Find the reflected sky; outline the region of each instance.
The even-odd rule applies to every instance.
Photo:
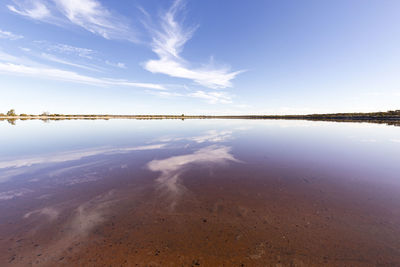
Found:
[[[59,121],[48,123],[37,121],[28,121],[12,126],[5,123],[1,123],[0,158],[0,186],[11,190],[0,192],[0,200],[22,196],[33,190],[29,185],[43,178],[49,179],[64,175],[79,173],[79,180],[69,176],[69,185],[81,182],[96,181],[101,178],[94,170],[99,166],[109,165],[108,169],[117,166],[127,167],[130,162],[124,162],[123,157],[116,159],[116,155],[145,153],[149,160],[144,166],[136,166],[162,173],[156,181],[163,184],[172,191],[178,191],[177,182],[180,171],[193,163],[199,162],[203,164],[238,161],[296,168],[300,166],[338,172],[350,172],[360,179],[374,179],[374,175],[379,176],[379,181],[394,184],[400,184],[397,174],[400,169],[398,162],[400,155],[400,129],[384,125],[363,123],[343,123],[300,121],[205,120],[178,121],[174,120],[154,121],[120,120],[109,121]],[[160,150],[166,150],[169,157],[160,158]],[[19,188],[23,183],[25,188]]]
[[[200,149],[190,154],[169,157],[161,160],[153,160],[148,163],[147,166],[151,171],[160,172],[162,173],[156,180],[160,189],[165,190],[172,195],[173,199],[171,204],[172,208],[176,203],[176,198],[183,193],[186,189],[180,182],[180,177],[185,170],[194,164],[208,165],[213,164],[222,164],[230,162],[238,162],[230,152],[231,148],[226,146],[211,145]],[[223,141],[220,138],[216,139],[214,134],[210,140],[216,141],[214,140]],[[199,142],[196,138],[194,141]]]
[[[42,257],[39,263],[54,263],[73,244],[79,244],[120,216],[129,222],[136,225],[139,218],[153,222],[160,214],[166,218],[180,215],[187,219],[192,210],[196,210],[195,216],[206,216],[211,212],[217,218],[226,211],[227,221],[223,225],[247,218],[250,210],[255,210],[272,201],[269,211],[261,211],[254,220],[280,215],[271,211],[275,208],[284,210],[288,208],[279,200],[294,197],[293,203],[300,203],[319,194],[332,198],[331,206],[322,210],[331,210],[347,199],[346,207],[358,202],[367,205],[380,205],[397,220],[396,196],[400,194],[400,128],[377,124],[300,121],[250,120],[159,120],[155,121],[123,120],[104,121],[60,121],[45,123],[38,121],[28,121],[14,125],[1,123],[0,156],[0,234],[3,241],[0,245],[15,252],[2,255],[9,260],[15,255],[22,255],[18,264],[25,264],[27,259],[32,259],[32,249],[13,244],[15,237],[25,240],[40,240],[48,258]],[[257,253],[261,249],[258,244],[249,260],[262,259]],[[308,202],[301,208],[296,208],[299,220],[304,220],[306,215],[300,212]],[[47,231],[54,233],[55,239],[47,240],[43,234]],[[183,219],[177,222],[185,229],[192,226]],[[368,204],[363,194],[367,194],[367,199],[385,199]],[[20,225],[29,225],[22,233]],[[312,206],[321,201],[312,199]],[[357,208],[350,212],[356,214],[361,209]],[[375,213],[381,219],[386,215]],[[349,223],[355,222],[355,218],[349,218]]]

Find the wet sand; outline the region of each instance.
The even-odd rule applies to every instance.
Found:
[[[180,189],[178,193],[165,190],[156,183],[159,173],[143,168],[121,168],[109,172],[99,181],[66,187],[37,190],[28,197],[0,202],[1,219],[0,226],[0,266],[400,266],[400,198],[397,189],[336,176],[323,177],[321,173],[277,168],[235,162],[225,166],[210,166],[194,165],[184,171],[178,178]]]

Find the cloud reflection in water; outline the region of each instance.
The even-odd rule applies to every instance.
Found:
[[[189,165],[194,164],[222,164],[230,162],[240,162],[230,152],[232,148],[225,146],[212,145],[198,150],[193,153],[184,155],[170,157],[162,160],[152,160],[147,165],[148,169],[155,172],[161,172],[160,176],[156,180],[159,188],[165,190],[173,196],[175,197],[181,194],[185,187],[180,183],[179,178]]]

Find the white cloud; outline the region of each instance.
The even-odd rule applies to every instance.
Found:
[[[20,59],[14,56],[4,52],[0,50],[0,61],[10,61],[15,62],[19,60]]]
[[[38,0],[34,1],[34,0],[30,1],[18,2],[17,1],[15,2],[18,7],[11,5],[7,5],[8,9],[20,15],[29,17],[33,19],[41,20],[45,18],[47,18],[51,15],[50,11],[46,6],[45,4]]]
[[[39,77],[49,79],[79,83],[100,86],[119,86],[136,87],[162,90],[166,89],[162,85],[158,84],[148,83],[139,83],[122,80],[111,79],[103,78],[97,78],[89,76],[82,75],[75,72],[58,69],[54,68],[42,67],[33,67],[19,64],[7,63],[0,63],[0,73],[14,74],[28,76]]]
[[[41,56],[43,58],[50,61],[62,64],[79,68],[94,71],[99,71],[99,69],[92,67],[91,67],[84,65],[78,64],[62,59],[50,54],[42,53]]]
[[[113,62],[106,60],[101,59],[98,52],[92,49],[73,46],[72,45],[56,43],[57,44],[50,43],[46,41],[35,41],[35,44],[42,49],[45,49],[50,52],[68,55],[96,61],[97,65],[95,66],[91,65],[91,66],[84,65],[82,68],[82,65],[73,63],[71,64],[64,63],[72,66],[76,65],[76,67],[87,69],[95,70],[99,71],[98,63],[106,64],[106,65],[122,69],[126,69],[125,63],[119,62]],[[55,60],[55,62],[62,63],[59,58]],[[51,60],[51,57],[46,59]]]
[[[210,104],[229,104],[233,102],[231,96],[226,92],[207,92],[199,90],[191,93],[182,93],[167,91],[154,91],[148,90],[147,92],[150,94],[162,97],[183,97],[196,98],[204,100]]]
[[[6,63],[10,63],[11,62],[16,64],[20,64],[34,66],[39,67],[43,66],[43,65],[31,60],[20,54],[18,57],[15,56],[7,53],[3,51],[0,48],[0,62]]]
[[[189,94],[190,97],[198,98],[207,100],[210,104],[218,104],[216,103],[227,104],[232,103],[232,100],[230,96],[225,92],[210,92],[200,91],[200,90],[193,93]]]
[[[230,72],[228,67],[216,68],[211,65],[205,66],[201,68],[190,68],[189,65],[180,55],[186,42],[190,40],[196,28],[184,28],[176,19],[176,15],[183,7],[182,1],[177,0],[166,13],[161,16],[160,29],[154,29],[147,25],[152,34],[152,51],[158,55],[159,59],[146,61],[144,65],[145,69],[153,73],[162,73],[173,77],[189,79],[203,86],[215,89],[230,87],[232,86],[231,80],[232,80],[243,71]]]
[[[19,47],[22,51],[26,52],[30,52],[32,50],[30,48],[24,47]]]
[[[23,36],[22,35],[18,35],[8,31],[4,31],[0,29],[0,39],[17,40],[23,38]]]
[[[154,91],[148,90],[147,93],[158,96],[163,97],[180,97],[185,95],[176,92],[162,91]]]
[[[360,139],[360,142],[371,143],[375,143],[378,141],[375,139]]]
[[[55,0],[57,6],[62,13],[73,23],[80,26],[93,33],[98,34],[107,39],[128,39],[133,41],[134,39],[127,25],[121,21],[117,20],[118,15],[114,15],[109,11],[99,2],[95,0]]]
[[[126,69],[126,67],[125,63],[118,62],[116,63],[111,62],[107,60],[106,59],[105,63],[110,66],[119,68],[124,69]]]
[[[112,13],[97,0],[14,0],[15,5],[7,5],[8,9],[20,15],[28,17],[32,19],[39,20],[50,23],[59,25],[71,23],[83,28],[88,31],[101,36],[107,39],[122,39],[132,41],[137,41],[133,32],[124,20],[121,15],[115,14]]]
[[[96,53],[94,50],[86,48],[77,47],[65,44],[48,44],[47,42],[41,41],[37,41],[36,43],[40,44],[44,44],[47,50],[66,54],[71,55],[75,55],[83,58],[92,59],[92,56]]]

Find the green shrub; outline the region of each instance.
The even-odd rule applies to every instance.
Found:
[[[7,116],[16,116],[15,110],[13,109],[12,109],[7,112]]]

